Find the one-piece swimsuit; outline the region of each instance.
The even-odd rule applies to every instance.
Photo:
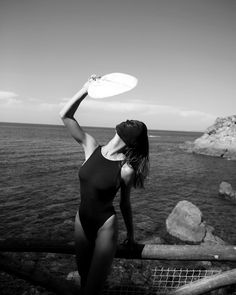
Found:
[[[92,154],[79,170],[80,192],[81,200],[79,210],[80,221],[87,239],[94,242],[96,238],[99,229],[115,212],[113,205],[113,201],[120,186],[121,180],[121,165],[122,161],[114,161],[106,158],[102,155],[101,146],[98,146]]]

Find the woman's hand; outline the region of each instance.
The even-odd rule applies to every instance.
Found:
[[[131,250],[134,248],[137,243],[135,241],[133,237],[127,237],[122,243],[122,245],[130,249]]]
[[[96,74],[92,74],[88,80],[88,82],[87,80],[85,84],[84,84],[82,88],[86,91],[88,91],[89,86],[92,82],[97,80],[101,78],[101,76],[97,76]]]

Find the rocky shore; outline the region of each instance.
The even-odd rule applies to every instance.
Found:
[[[215,122],[212,126],[208,127],[202,136],[198,138],[193,142],[187,142],[181,147],[187,149],[188,152],[193,152],[193,153],[224,158],[232,160],[236,160],[236,115],[221,118],[217,118]]]
[[[203,220],[203,215],[199,208],[188,201],[184,200],[177,203],[166,220],[166,233],[172,238],[168,241],[157,236],[153,240],[145,241],[145,243],[152,244],[191,244],[209,246],[221,245],[222,246],[227,245],[227,243],[214,234],[214,228]],[[164,267],[169,268],[178,267],[184,267],[192,269],[209,269],[218,267],[221,271],[230,269],[227,264],[220,264],[220,266],[214,266],[212,262],[208,261],[192,261],[186,262],[162,261],[160,262],[156,261],[144,263],[143,261],[129,261],[117,259],[114,263],[114,270],[109,280],[115,287],[118,279],[126,278],[131,282],[135,284],[139,283],[143,284],[148,277],[152,277],[151,267]],[[80,279],[78,275],[73,255],[69,255],[46,253],[16,253],[11,255],[24,263],[28,262],[35,265],[35,270],[45,267],[57,278],[63,280],[67,279],[73,284],[80,284]],[[10,275],[0,272],[0,293],[4,295],[16,294],[31,295],[51,295],[56,294],[41,287],[33,285]],[[208,293],[213,295],[223,294],[235,294],[235,286],[229,287]],[[219,193],[224,194],[232,194],[233,189],[227,183],[223,183],[220,187]]]

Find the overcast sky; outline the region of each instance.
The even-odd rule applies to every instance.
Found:
[[[123,72],[137,76],[139,83],[135,89],[127,93],[101,100],[86,98],[76,116],[81,125],[114,127],[117,123],[127,118],[143,120],[150,129],[183,130],[204,131],[218,117],[236,114],[236,4],[235,0],[105,0],[95,1],[63,0],[0,0],[0,121],[53,124],[61,124],[58,114],[63,105],[84,83],[91,74],[105,74],[113,72]]]

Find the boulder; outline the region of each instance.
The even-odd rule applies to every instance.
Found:
[[[236,115],[232,115],[234,116],[230,116],[222,118],[217,118],[214,124],[207,129],[202,136],[198,138],[193,142],[187,142],[181,146],[185,148],[189,151],[194,153],[225,158],[233,160],[236,160]]]
[[[206,229],[205,224],[202,220],[202,214],[200,210],[194,205],[190,202],[184,200],[179,202],[168,217],[166,221],[166,227],[169,234],[183,241],[186,241],[196,243],[203,241],[206,233]]]
[[[225,197],[225,198],[234,202],[236,202],[236,192],[232,187],[230,183],[224,181],[220,183],[219,190],[219,195],[221,195]]]
[[[215,228],[211,226],[202,221],[202,214],[198,207],[190,202],[186,201],[180,201],[173,210],[166,220],[166,224],[167,232],[172,236],[178,241],[179,240],[196,244],[207,245],[211,245],[215,244],[220,245],[224,245],[227,243],[219,237],[213,234]]]

